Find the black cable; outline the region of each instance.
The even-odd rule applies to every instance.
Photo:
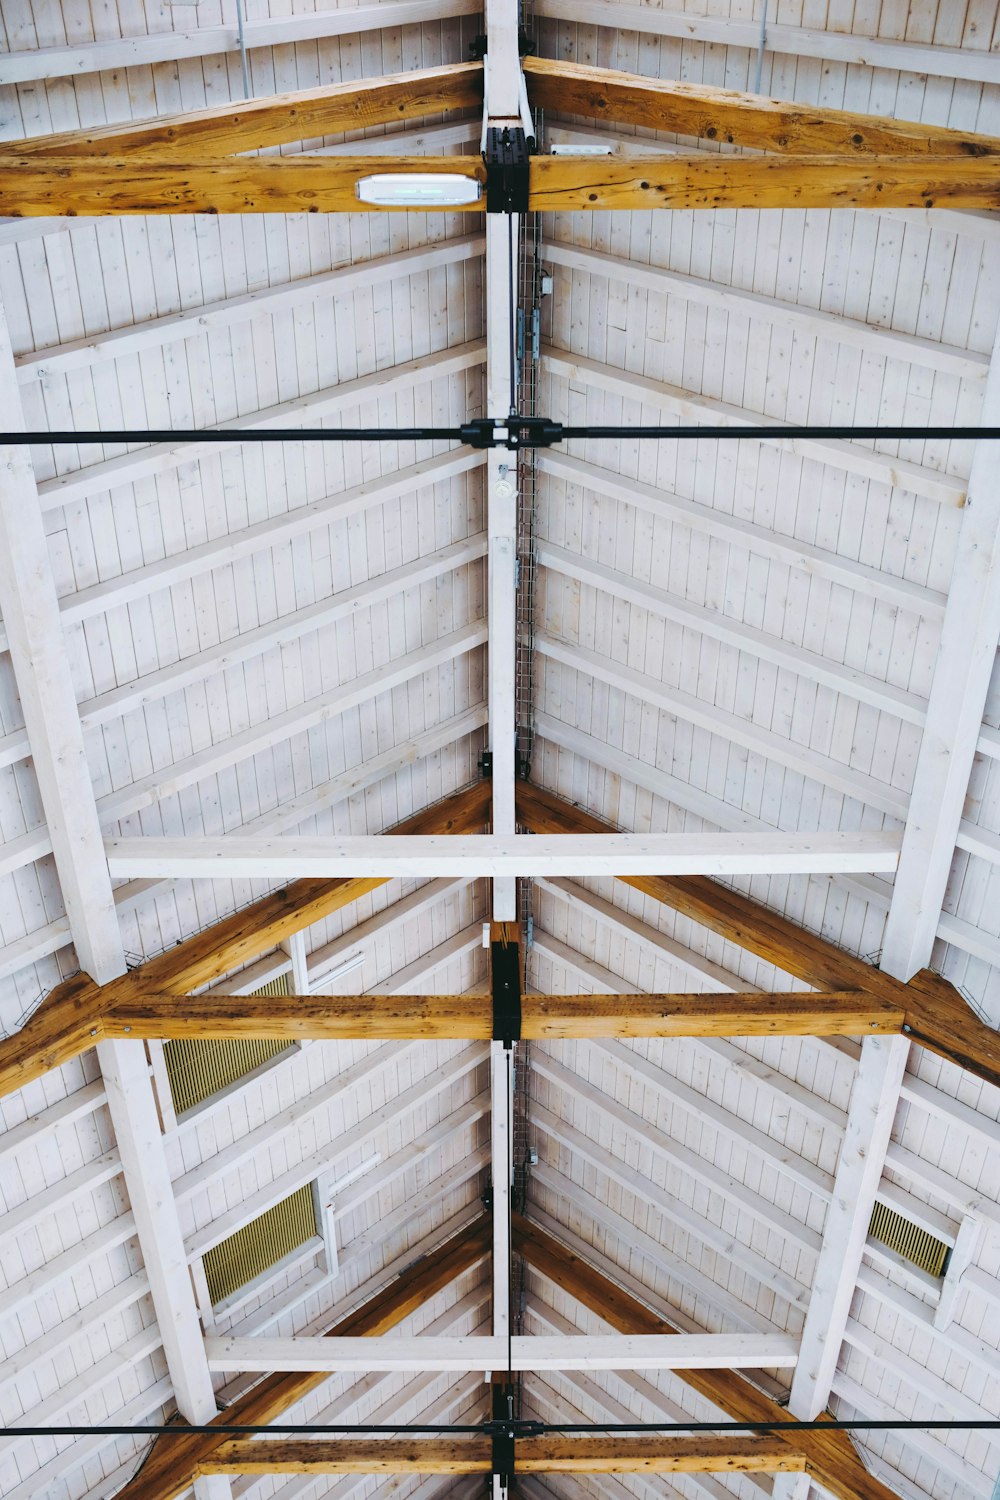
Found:
[[[881,1420],[819,1419],[813,1421],[777,1420],[766,1422],[578,1423],[554,1423],[514,1419],[515,1436],[538,1436],[561,1433],[648,1433],[655,1434],[700,1433],[711,1434],[834,1431],[860,1432],[903,1431],[1000,1431],[1000,1419],[950,1420],[900,1419]],[[496,1423],[490,1420],[476,1424],[407,1425],[343,1424],[278,1424],[114,1425],[4,1426],[2,1437],[117,1436],[161,1437],[202,1435],[231,1436],[279,1435],[300,1436],[377,1434],[388,1435],[401,1433],[434,1436],[461,1435],[491,1435]]]
[[[365,428],[310,428],[288,427],[260,429],[150,429],[64,430],[0,433],[0,443],[10,446],[122,443],[191,442],[230,443],[317,442],[336,443],[396,441],[463,441],[467,435],[463,427]],[[826,426],[811,424],[778,427],[765,425],[736,427],[724,425],[644,426],[612,425],[563,426],[554,423],[559,432],[555,441],[598,439],[647,440],[752,440],[785,441],[797,439],[981,440],[1000,441],[1000,426]]]
[[[506,1179],[507,1225],[507,1246],[513,1248],[513,1211],[511,1186],[513,1150],[512,1119],[511,1106],[513,1085],[512,1068],[513,1045],[505,1049],[506,1074],[507,1158],[504,1164]],[[513,1278],[511,1274],[511,1256],[508,1256],[507,1307],[508,1354],[508,1417],[513,1420],[513,1368],[512,1351],[513,1329]]]

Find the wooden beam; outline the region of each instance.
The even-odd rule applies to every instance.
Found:
[[[656,79],[577,63],[528,56],[523,63],[530,100],[535,108],[593,118],[612,125],[631,124],[701,139],[791,154],[809,155],[955,157],[963,160],[1000,153],[1000,139],[942,127],[785,101],[706,85]]]
[[[427,212],[426,204],[410,209],[382,209],[360,202],[355,191],[358,180],[387,171],[383,156],[329,157],[302,155],[248,158],[216,157],[179,161],[140,156],[132,158],[19,156],[8,151],[0,157],[0,213],[16,217],[71,214],[104,215],[167,213],[238,213]],[[397,157],[391,161],[393,175],[443,173],[485,182],[485,168],[479,156]],[[485,212],[485,198],[448,212]]]
[[[675,1333],[669,1323],[584,1261],[547,1232],[520,1215],[514,1215],[514,1243],[529,1265],[621,1333]],[[791,1451],[802,1455],[813,1477],[838,1500],[895,1500],[893,1492],[866,1471],[846,1432],[827,1433],[814,1430],[780,1435]],[[685,1371],[683,1380],[737,1422],[787,1422],[788,1412],[733,1370]]]
[[[435,1253],[415,1262],[385,1289],[331,1329],[330,1336],[378,1336],[390,1330],[462,1273],[480,1262],[489,1251],[490,1231],[487,1219],[480,1218]],[[227,1441],[226,1434],[196,1434],[158,1439],[139,1474],[119,1492],[120,1500],[173,1500],[188,1488]],[[290,1373],[268,1376],[218,1416],[218,1423],[255,1425],[270,1423],[329,1377],[322,1373]]]
[[[153,154],[162,161],[195,159],[200,155],[222,155],[307,140],[458,109],[481,107],[483,95],[483,63],[467,62],[335,84],[158,117],[147,122],[110,125],[9,142],[12,153],[36,158],[72,156],[94,158]]]
[[[232,1441],[221,1444],[215,1454],[200,1465],[202,1474],[451,1474],[490,1473],[492,1469],[492,1445],[490,1439],[473,1436],[459,1439],[389,1439]]]
[[[137,837],[105,840],[105,849],[112,876],[214,879],[309,876],[361,876],[365,871],[385,878],[431,876],[511,877],[539,875],[590,876],[616,875],[833,873],[841,871],[894,872],[898,858],[899,837],[891,832],[739,832],[682,834],[610,834],[573,836],[473,835],[457,838],[394,836],[259,838],[236,833],[218,837]]]
[[[529,208],[535,212],[723,208],[931,208],[997,209],[1000,205],[1000,162],[994,158],[929,158],[898,156],[873,159],[828,156],[746,157],[680,154],[637,158],[541,156],[531,158]],[[385,157],[217,157],[180,162],[140,156],[122,162],[111,158],[21,156],[8,152],[0,157],[0,213],[11,217],[180,213],[426,212],[426,205],[384,208],[360,204],[355,189],[360,178],[386,172]],[[485,165],[474,156],[399,157],[391,161],[394,175],[423,174],[431,170],[485,182]],[[478,214],[486,208],[483,197],[451,211]]]
[[[411,1373],[427,1370],[458,1371],[505,1368],[509,1357],[512,1371],[649,1369],[653,1370],[794,1368],[798,1357],[798,1339],[789,1335],[672,1333],[670,1337],[655,1335],[619,1335],[531,1337],[499,1335],[440,1338],[419,1334],[410,1338],[395,1334],[390,1338],[231,1336],[209,1337],[204,1342],[210,1370],[226,1372],[269,1371],[364,1372],[372,1369]]]
[[[96,1025],[98,1036],[152,1039],[207,1039],[264,1038],[290,1040],[490,1039],[491,1011],[488,996],[379,994],[344,996],[309,993],[275,996],[241,995],[238,1002],[222,993],[184,999],[172,993],[142,992],[140,970],[132,994],[98,1018],[81,1015],[78,1029],[92,1046],[88,1028]],[[558,996],[531,994],[522,995],[522,1034],[525,1039],[582,1039],[658,1037],[894,1034],[901,1031],[909,1012],[858,990],[817,994],[752,992],[737,994],[675,994],[619,993]],[[63,1004],[68,1018],[73,1014],[73,992],[69,988]]]
[[[56,988],[20,1031],[0,1042],[0,1095],[16,1089],[83,1052],[103,1038],[103,1017],[118,1006],[132,1002],[145,991],[181,995],[210,983],[273,948],[287,938],[387,882],[377,879],[298,880],[182,943],[128,975],[101,987],[82,974]],[[489,782],[481,781],[396,825],[399,832],[465,832],[483,826],[489,815]],[[123,1029],[114,1035],[132,1035]]]
[[[519,1439],[516,1445],[516,1469],[523,1473],[676,1473],[795,1472],[805,1470],[806,1459],[778,1437],[648,1437],[548,1435]]]
[[[888,1006],[890,1013],[904,1010],[903,1034],[1000,1087],[1000,1036],[976,1016],[947,981],[925,970],[905,985],[753,901],[707,878],[628,877],[622,881],[666,904],[683,915],[819,990],[858,991]],[[612,831],[610,825],[533,783],[518,783],[518,816],[523,825],[540,833]]]
[[[727,1473],[744,1472],[791,1473],[805,1471],[805,1458],[780,1438],[589,1437],[548,1435],[516,1439],[516,1468],[518,1473]],[[419,1473],[491,1473],[492,1453],[490,1439],[473,1436],[459,1439],[239,1440],[225,1443],[202,1465],[202,1473],[250,1474]]]
[[[994,158],[934,158],[896,155],[874,159],[829,156],[745,157],[677,154],[669,156],[637,158],[542,156],[531,159],[529,208],[536,212],[674,209],[765,208],[1000,208],[1000,161]]]

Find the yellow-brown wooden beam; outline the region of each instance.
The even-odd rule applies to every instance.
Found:
[[[1000,158],[840,157],[825,156],[741,157],[702,154],[655,157],[533,156],[529,171],[529,207],[535,211],[580,211],[723,208],[948,207],[974,209],[1000,209]],[[376,209],[360,203],[355,190],[358,179],[387,171],[385,157],[216,157],[190,161],[165,161],[153,155],[118,158],[17,156],[0,155],[0,214],[13,216],[106,215],[167,213],[350,212],[425,212],[424,207]],[[391,173],[402,175],[435,171],[485,181],[485,168],[478,156],[392,158]],[[482,198],[455,211],[481,214],[486,206]]]
[[[154,1039],[393,1040],[418,1038],[484,1040],[491,1037],[492,1013],[490,996],[446,995],[409,996],[403,995],[326,996],[318,995],[179,997],[173,994],[138,994],[105,1014],[98,1023],[100,1038]],[[528,993],[521,996],[522,1036],[527,1040],[713,1036],[854,1035],[900,1032],[905,1021],[905,1011],[860,992],[844,991],[819,995],[799,993],[633,994],[550,996]]]
[[[465,1271],[476,1265],[490,1252],[491,1230],[488,1218],[482,1217],[440,1249],[412,1265],[385,1289],[329,1331],[329,1336],[378,1336],[387,1332]],[[197,1433],[158,1438],[140,1472],[119,1492],[119,1500],[172,1500],[189,1488],[230,1438],[223,1433]],[[326,1373],[271,1374],[218,1415],[218,1425],[261,1425],[273,1422],[291,1406],[329,1378]]]
[[[283,940],[386,883],[385,879],[299,880],[225,919],[106,986],[99,986],[86,974],[76,976],[53,989],[21,1030],[0,1042],[0,1096],[22,1086],[87,1050],[108,1035],[129,1035],[125,1030],[105,1032],[105,1017],[117,1007],[137,1001],[145,992],[181,995],[208,984],[276,947]],[[477,831],[489,820],[490,783],[481,781],[403,821],[391,831],[398,833],[465,833]]]
[[[858,155],[975,157],[1000,154],[1000,139],[942,127],[785,101],[704,85],[656,79],[559,60],[525,57],[523,63],[530,103],[536,108],[592,118],[610,124],[638,125],[689,137],[799,155]]]
[[[515,1466],[519,1473],[629,1473],[648,1474],[761,1472],[766,1473],[805,1472],[806,1458],[780,1437],[634,1437],[543,1435],[516,1439]],[[201,1466],[201,1474],[380,1474],[403,1473],[444,1474],[491,1473],[492,1445],[488,1438],[471,1437],[450,1439],[237,1440],[223,1444]]]
[[[947,981],[925,970],[905,985],[746,897],[705,877],[629,877],[622,880],[731,942],[823,992],[854,991],[886,1006],[889,1013],[903,1011],[903,1033],[996,1086],[1000,1086],[1000,1035],[980,1020]],[[596,833],[617,831],[610,825],[531,782],[517,783],[517,818],[530,830],[540,833]],[[821,996],[811,996],[815,1004],[822,1006]]]
[[[669,1334],[679,1331],[540,1227],[519,1214],[513,1217],[513,1246],[531,1266],[620,1332],[640,1334]],[[897,1500],[892,1491],[866,1471],[845,1431],[825,1432],[814,1429],[777,1434],[790,1452],[804,1457],[806,1469],[838,1500]],[[788,1422],[788,1412],[735,1371],[719,1370],[675,1372],[686,1383],[735,1420],[755,1423]]]
[[[3,150],[27,157],[116,157],[150,152],[165,161],[249,151],[290,142],[303,141],[460,109],[481,107],[483,96],[483,63],[467,62],[331,85],[164,116],[142,123],[130,122],[7,142]],[[382,171],[390,169],[382,158]]]

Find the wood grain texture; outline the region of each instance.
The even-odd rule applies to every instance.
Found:
[[[388,1287],[328,1331],[330,1336],[377,1336],[388,1331],[489,1252],[490,1224],[482,1217],[440,1249],[407,1269]],[[123,1500],[171,1500],[183,1493],[228,1440],[227,1435],[194,1434],[158,1439],[140,1473],[119,1492]],[[329,1377],[323,1373],[270,1375],[218,1416],[219,1425],[243,1424],[254,1425],[268,1424]]]
[[[657,158],[542,156],[531,159],[529,205],[533,211],[647,211],[655,209],[786,208],[932,208],[994,209],[1000,206],[1000,159],[987,157],[957,159],[894,155],[877,158],[797,155],[757,157],[676,154]]]
[[[547,1435],[516,1440],[516,1469],[523,1473],[666,1473],[803,1472],[806,1458],[782,1438],[690,1438],[597,1436],[593,1437]],[[471,1437],[454,1439],[420,1438],[396,1440],[237,1440],[223,1444],[199,1466],[202,1474],[390,1474],[394,1473],[461,1474],[491,1472],[492,1453],[489,1438]]]
[[[177,1038],[224,1039],[247,1038],[335,1040],[360,1039],[398,1040],[415,1038],[489,1040],[493,1028],[488,996],[367,994],[360,996],[285,995],[279,996],[217,996],[189,1000],[172,994],[148,994],[117,1007],[104,1018],[105,1035],[169,1039]]]
[[[565,996],[525,995],[522,999],[522,1034],[526,1039],[803,1035],[860,1035],[899,1032],[905,1020],[904,1010],[859,992],[830,992],[821,996],[793,993],[685,994],[626,994]]]
[[[161,161],[246,151],[481,105],[483,90],[483,66],[477,61],[323,86],[161,117],[147,123],[132,122],[31,138],[9,143],[15,154],[40,158],[73,156],[100,157],[154,153]]]
[[[622,1333],[671,1333],[677,1330],[542,1229],[520,1215],[514,1215],[514,1248],[537,1270]],[[867,1472],[845,1432],[824,1433],[816,1430],[781,1437],[792,1452],[803,1455],[810,1473],[839,1500],[893,1500],[893,1492]],[[731,1419],[752,1422],[786,1422],[789,1414],[735,1371],[685,1371],[681,1379],[728,1414]]]
[[[14,216],[161,214],[337,213],[426,212],[426,207],[382,209],[359,201],[355,184],[368,175],[442,173],[486,181],[482,159],[470,156],[392,157],[388,164],[386,156],[322,157],[304,155],[250,158],[214,157],[183,161],[163,161],[152,156],[118,157],[47,157],[6,154],[0,157],[0,214]],[[483,213],[485,199],[449,211]]]
[[[394,1440],[241,1440],[224,1443],[198,1467],[201,1474],[450,1474],[491,1473],[492,1445],[488,1438],[471,1437],[454,1439],[417,1438]]]
[[[609,124],[633,124],[706,140],[799,154],[979,157],[1000,153],[1000,139],[936,126],[785,101],[696,83],[663,80],[560,60],[527,57],[522,61],[530,99],[534,107],[593,118]]]

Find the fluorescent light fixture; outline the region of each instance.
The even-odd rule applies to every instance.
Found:
[[[614,154],[612,145],[571,143],[551,144],[550,153],[554,155],[583,156],[608,156]]]
[[[481,196],[481,185],[475,178],[453,173],[379,173],[359,180],[356,184],[356,194],[360,201],[377,206],[394,207],[432,208],[464,205],[478,201]]]
[[[329,969],[321,968],[313,972],[310,976],[310,991],[315,992],[316,985],[321,981],[328,983],[334,982],[363,965],[365,961],[365,952],[359,952],[352,955],[338,966]]]

